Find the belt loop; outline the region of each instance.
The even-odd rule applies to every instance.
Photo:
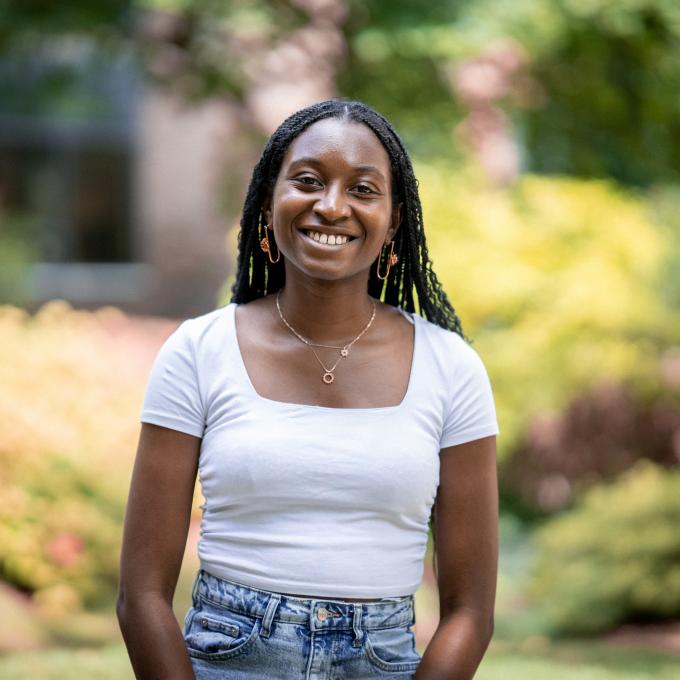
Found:
[[[262,622],[262,628],[260,633],[261,637],[269,638],[270,633],[270,627],[277,608],[281,600],[281,594],[277,593],[272,593],[269,600]]]
[[[201,578],[202,573],[202,569],[199,569],[194,580],[191,596],[192,600],[192,605],[195,607],[197,604],[197,599],[199,583]]]
[[[361,629],[362,611],[362,605],[353,605],[353,630],[355,637],[353,642],[353,646],[358,647],[362,646],[363,636],[363,630]]]

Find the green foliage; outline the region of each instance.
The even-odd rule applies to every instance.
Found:
[[[457,173],[444,165],[420,165],[417,169],[424,205],[426,229],[435,269],[460,313],[465,332],[472,337],[488,368],[495,390],[504,450],[512,448],[520,432],[533,415],[543,411],[561,409],[575,395],[605,377],[643,380],[656,373],[660,349],[679,340],[680,322],[677,309],[668,308],[659,294],[660,272],[665,262],[669,234],[654,218],[649,204],[642,198],[604,181],[524,176],[511,191],[492,190],[468,174]]]
[[[674,0],[635,0],[613,3],[608,0],[523,0],[501,4],[494,0],[427,2],[351,1],[344,27],[349,54],[339,79],[339,93],[367,101],[391,118],[417,155],[452,159],[460,154],[450,135],[463,114],[450,87],[451,67],[474,56],[494,42],[506,38],[516,39],[528,56],[531,75],[537,81],[533,109],[509,104],[529,171],[612,177],[624,183],[647,185],[661,179],[677,182],[680,154],[680,5]],[[0,53],[38,53],[47,35],[83,35],[94,39],[100,46],[138,53],[147,64],[161,59],[161,66],[148,69],[157,76],[172,61],[182,61],[182,80],[191,82],[191,96],[231,95],[244,101],[249,87],[248,71],[256,51],[258,60],[281,40],[309,21],[308,12],[295,4],[261,0],[246,2],[205,0],[144,0],[134,5],[125,1],[53,3],[31,0],[0,6]],[[144,12],[165,11],[176,18],[145,34]],[[175,72],[165,83],[174,88],[179,77]],[[135,43],[132,36],[135,21],[140,35]]]
[[[656,187],[651,195],[652,203],[659,220],[665,227],[669,244],[662,271],[661,284],[662,295],[667,304],[674,309],[680,309],[680,186],[674,185]]]
[[[24,216],[12,216],[0,214],[0,218],[2,225],[0,232],[0,299],[11,301],[18,304],[24,300],[28,292],[28,284],[26,276],[27,267],[37,259],[38,248],[37,239],[37,220]]]
[[[538,553],[536,565],[527,588],[527,594],[545,613],[554,630],[564,633],[596,633],[630,620],[680,617],[680,542],[677,535],[680,522],[680,470],[668,471],[647,461],[641,461],[612,484],[591,488],[574,509],[546,523],[536,535]]]
[[[4,0],[0,5],[0,52],[14,46],[17,41],[36,43],[46,34],[88,34],[107,39],[118,38],[129,31],[131,0],[101,0],[93,3],[86,0],[76,0],[66,3],[55,3],[48,0],[23,0],[17,3],[10,0]]]
[[[573,172],[584,175],[610,176],[626,183],[644,185],[662,179],[677,181],[680,158],[680,102],[676,94],[680,88],[680,5],[667,0],[615,3],[601,1],[565,3],[558,41],[535,55],[533,71],[545,92],[545,102],[542,108],[527,113],[524,121],[526,142],[531,151],[531,167],[540,172]]]
[[[511,107],[521,141],[525,146],[527,169],[536,172],[567,173],[588,176],[610,176],[625,183],[645,185],[660,179],[677,180],[680,154],[680,5],[674,0],[635,0],[613,3],[608,0],[522,0],[511,3],[482,0],[467,3],[452,0],[442,3],[419,3],[417,12],[398,3],[371,2],[355,4],[348,31],[352,55],[341,86],[345,93],[365,99],[391,116],[418,152],[450,157],[453,152],[449,134],[460,114],[445,76],[448,66],[474,56],[494,42],[512,37],[526,50],[532,75],[538,85],[534,108]],[[429,124],[423,129],[423,116]]]

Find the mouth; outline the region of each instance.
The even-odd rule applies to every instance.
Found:
[[[301,231],[304,236],[315,243],[321,245],[333,247],[341,247],[346,245],[357,238],[346,234],[330,234],[309,229],[302,229]]]

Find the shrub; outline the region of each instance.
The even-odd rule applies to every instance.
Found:
[[[485,187],[475,178],[446,166],[422,165],[417,168],[422,193],[428,240],[436,271],[460,313],[466,333],[472,337],[489,370],[497,402],[503,456],[515,449],[530,420],[546,412],[560,412],[574,398],[603,379],[628,380],[634,386],[644,385],[657,373],[660,354],[669,346],[680,343],[680,321],[677,308],[672,308],[659,292],[671,240],[660,215],[645,197],[625,190],[608,181],[524,175],[513,188],[501,191]]]
[[[123,516],[139,425],[138,419],[146,377],[156,349],[175,324],[171,322],[136,322],[111,307],[92,312],[79,312],[57,300],[44,306],[33,318],[16,307],[0,307],[0,553],[0,578],[34,595],[36,601],[46,612],[58,614],[111,601],[117,587],[119,552]]]
[[[525,589],[529,599],[544,612],[555,633],[586,634],[600,632],[626,622],[656,619],[672,619],[680,615],[680,470],[668,470],[643,459],[616,481],[589,489],[573,509],[547,522],[535,536],[537,552],[536,563]]]
[[[506,497],[513,496],[530,512],[553,512],[569,505],[575,495],[590,485],[611,479],[633,466],[642,457],[668,467],[675,467],[680,460],[680,352],[676,350],[665,352],[659,366],[659,382],[644,400],[624,383],[604,382],[573,399],[560,414],[546,414],[533,420],[523,436],[520,446],[501,464],[500,481]]]

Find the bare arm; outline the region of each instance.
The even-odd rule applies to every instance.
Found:
[[[117,612],[119,623],[137,680],[195,680],[182,635],[172,609],[172,602],[186,544],[201,440],[193,436],[162,427],[143,423],[141,431],[125,519]]]
[[[437,575],[440,604],[440,623],[424,654],[414,680],[472,680],[493,634],[498,556],[498,495],[496,453],[496,437],[492,436],[445,449],[440,452],[440,480],[434,518],[436,541]]]

